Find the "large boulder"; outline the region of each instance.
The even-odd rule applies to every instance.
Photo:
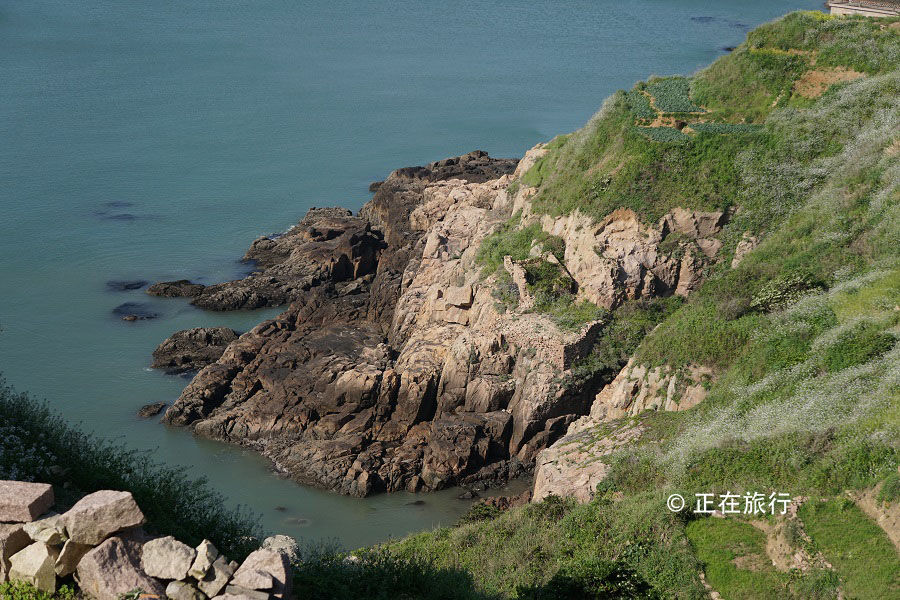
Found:
[[[227,346],[239,336],[231,329],[226,327],[201,327],[176,332],[162,343],[154,350],[152,368],[163,369],[176,373],[198,370],[219,359]]]
[[[35,520],[38,516],[47,512],[54,503],[53,487],[48,484],[1,480],[0,485],[0,522],[29,522]]]
[[[37,590],[53,594],[56,590],[56,575],[54,567],[58,554],[56,550],[42,542],[35,542],[12,556],[10,562],[9,580],[14,581],[22,581],[32,584]]]
[[[196,580],[202,580],[209,571],[213,564],[219,556],[219,552],[209,540],[203,540],[200,545],[196,548],[196,556],[187,573]]]
[[[165,592],[164,585],[145,574],[141,568],[141,544],[118,537],[111,537],[86,554],[79,562],[76,573],[76,579],[82,591],[97,600],[117,600],[123,594],[139,589],[146,593],[162,597]]]
[[[170,536],[150,540],[143,547],[141,562],[142,567],[145,573],[153,577],[170,580],[180,580],[185,578],[196,557],[196,550]]]
[[[31,543],[29,536],[24,530],[22,524],[0,524],[0,582],[5,582],[10,568],[10,557],[26,547]]]
[[[292,581],[290,574],[290,568],[286,555],[273,550],[262,549],[252,552],[234,574],[233,583],[245,589],[270,590],[273,596],[277,598],[287,598],[290,594]],[[242,582],[248,585],[241,585]]]
[[[286,535],[275,535],[265,539],[262,544],[262,548],[282,553],[291,561],[299,557],[299,547],[295,539]]]
[[[145,522],[144,516],[130,492],[103,490],[85,496],[62,516],[70,539],[81,544],[97,545],[109,536],[120,531],[141,525]]]
[[[225,588],[235,571],[235,565],[229,564],[223,556],[219,556],[212,564],[204,578],[198,581],[198,588],[209,597],[213,597],[217,595]]]
[[[23,528],[32,540],[43,542],[51,546],[59,546],[68,539],[62,515],[54,514],[30,523],[26,523]]]
[[[75,542],[71,540],[67,540],[63,546],[56,561],[55,566],[56,574],[61,577],[66,577],[74,573],[79,563],[85,554],[91,550],[92,546]]]
[[[170,600],[206,600],[207,596],[202,592],[192,583],[184,581],[170,581],[165,590],[166,597]]]

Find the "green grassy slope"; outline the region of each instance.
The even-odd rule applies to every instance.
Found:
[[[528,597],[537,586],[554,586],[553,575],[577,573],[588,597],[623,597],[592,594],[591,568],[612,563],[646,583],[659,597],[706,598],[700,571],[724,598],[809,598],[900,597],[896,551],[882,530],[855,508],[836,513],[844,492],[895,479],[900,459],[900,170],[900,31],[896,20],[837,19],[816,13],[795,13],[751,32],[745,44],[690,79],[655,79],[614,95],[582,130],[553,140],[549,153],[524,176],[522,183],[538,187],[534,208],[554,216],[578,210],[599,219],[625,205],[651,225],[673,207],[735,210],[723,234],[725,257],[713,266],[703,287],[682,304],[668,307],[661,324],[638,343],[636,360],[653,365],[707,365],[718,374],[705,401],[688,412],[643,414],[634,419],[648,429],[638,443],[603,459],[613,467],[592,504],[557,503],[551,516],[540,506],[513,510],[494,519],[413,536],[391,546],[393,553],[471,572],[478,589],[504,597]],[[772,567],[765,554],[765,535],[739,518],[694,520],[665,510],[665,497],[673,493],[761,491],[833,499],[821,506],[807,503],[801,512],[811,544],[833,567],[783,572]],[[803,97],[794,83],[836,70],[857,72],[856,80],[836,83],[818,97]],[[730,265],[735,246],[746,235],[758,236],[763,242],[733,270]],[[621,327],[646,314],[630,305],[627,313],[609,315]],[[582,597],[557,595],[556,586],[535,597]],[[759,557],[734,562],[742,553]],[[859,575],[863,561],[871,577]]]

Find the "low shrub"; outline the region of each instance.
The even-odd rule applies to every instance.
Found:
[[[146,528],[151,532],[171,535],[191,545],[197,545],[206,537],[221,551],[234,559],[241,559],[259,546],[263,534],[257,516],[241,508],[227,509],[223,496],[211,489],[204,478],[193,479],[181,468],[165,466],[153,461],[149,452],[140,452],[84,432],[68,424],[41,402],[15,392],[0,381],[0,468],[0,479],[28,479],[52,483],[60,496],[66,494],[73,503],[78,496],[102,489],[126,490],[131,492],[147,518]]]

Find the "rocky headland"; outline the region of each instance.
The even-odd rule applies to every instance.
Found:
[[[507,257],[503,264],[507,279],[484,275],[476,256],[483,240],[515,215],[565,243],[559,259],[536,243],[528,260],[553,263],[581,298],[609,310],[630,299],[689,293],[700,284],[704,266],[715,258],[722,243],[716,238],[728,214],[674,209],[655,226],[646,225],[630,210],[617,210],[599,223],[577,213],[559,219],[533,213],[530,201],[535,189],[519,183],[522,175],[547,151],[539,144],[521,160],[493,159],[482,151],[398,171],[373,186],[374,196],[357,215],[339,208],[315,208],[284,235],[256,239],[244,258],[254,261],[258,269],[245,279],[205,287],[185,281],[157,283],[147,293],[191,297],[191,303],[208,310],[233,310],[290,304],[286,311],[235,339],[207,330],[179,331],[156,350],[154,367],[173,369],[203,368],[164,415],[166,424],[191,427],[196,434],[254,448],[272,460],[278,470],[301,482],[356,496],[395,490],[426,491],[459,484],[501,482],[532,469],[539,453],[565,435],[570,424],[588,413],[605,381],[599,376],[573,377],[573,367],[590,352],[603,323],[598,320],[568,331],[534,308],[526,266]],[[497,300],[497,288],[505,285],[518,303],[510,308]],[[675,233],[679,244],[662,244]]]

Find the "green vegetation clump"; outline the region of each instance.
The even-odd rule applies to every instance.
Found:
[[[823,555],[842,575],[841,584],[845,597],[878,600],[887,600],[900,596],[900,557],[889,540],[874,522],[867,518],[853,502],[844,497],[824,502],[810,501],[803,506],[799,513],[811,538]]]
[[[164,466],[154,462],[148,453],[138,452],[80,431],[49,410],[46,405],[14,391],[0,382],[0,479],[35,480],[54,484],[58,504],[73,503],[83,495],[102,489],[126,490],[132,492],[147,519],[146,530],[171,535],[191,545],[197,545],[206,537],[231,558],[240,559],[259,547],[263,535],[257,517],[241,509],[227,509],[222,496],[210,489],[205,479],[191,479],[184,469]]]
[[[702,123],[693,123],[689,124],[690,129],[698,133],[721,134],[729,134],[752,133],[760,132],[763,126],[756,124],[738,124],[722,123],[704,122]]]
[[[686,142],[690,139],[681,131],[673,127],[659,126],[661,127],[635,127],[634,130],[652,140],[658,142],[672,142],[677,143]]]
[[[900,501],[900,473],[894,472],[886,477],[877,496],[877,501],[884,503],[891,503]]]
[[[476,261],[483,266],[483,275],[490,275],[502,269],[504,257],[508,255],[515,261],[520,261],[528,259],[534,246],[540,244],[544,251],[550,252],[561,262],[564,258],[564,242],[559,238],[545,233],[538,223],[519,228],[520,217],[516,215],[507,222],[499,227],[497,231],[486,237],[483,241],[476,256]]]
[[[53,594],[37,590],[34,586],[25,582],[17,581],[0,583],[0,598],[7,600],[76,600],[78,596],[73,588],[69,586],[63,586]]]
[[[657,113],[652,106],[649,97],[637,88],[625,93],[625,100],[627,109],[633,114],[636,119],[645,120],[652,120],[656,118]]]
[[[656,107],[664,113],[689,113],[702,112],[703,109],[692,102],[690,96],[690,81],[683,77],[671,77],[667,78],[653,79],[646,85],[646,90],[654,99]]]

